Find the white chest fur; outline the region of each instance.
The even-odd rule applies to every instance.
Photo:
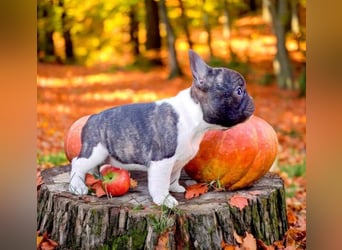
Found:
[[[176,111],[179,115],[178,127],[177,140],[177,147],[176,151],[175,156],[176,163],[174,168],[178,169],[184,166],[187,162],[193,158],[198,151],[200,143],[206,131],[217,126],[210,124],[206,123],[203,119],[203,114],[200,105],[195,103],[190,96],[190,88],[181,91],[177,96],[171,98],[158,101],[157,103],[167,102],[167,103],[171,104]]]

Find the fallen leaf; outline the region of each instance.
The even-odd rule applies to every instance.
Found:
[[[130,188],[133,189],[137,187],[138,185],[138,183],[135,179],[131,178],[130,179]]]
[[[96,179],[95,176],[89,173],[86,173],[85,180],[86,186],[90,187],[96,183],[97,183],[102,180],[99,179]]]
[[[97,197],[101,197],[107,194],[106,193],[104,190],[102,183],[102,181],[99,182],[95,183],[92,185],[92,189],[94,190]]]
[[[39,235],[39,232],[37,232],[37,250],[53,250],[57,248],[58,244],[57,242],[51,239],[49,239],[49,236],[46,231],[45,233],[44,231],[43,235]]]
[[[235,195],[231,197],[228,202],[229,202],[229,204],[238,208],[241,210],[246,206],[248,205],[248,199],[246,197],[238,195]]]
[[[263,250],[275,250],[275,246],[273,245],[270,246],[265,244],[262,240],[258,239],[255,241],[257,241],[257,245],[258,249]]]
[[[277,241],[273,242],[273,244],[276,248],[277,249],[282,249],[286,246],[284,246],[284,241],[282,240]]]
[[[85,178],[85,182],[88,187],[95,192],[95,193],[97,197],[101,197],[105,195],[106,195],[106,193],[104,189],[102,184],[102,180],[101,179],[97,179],[91,174],[87,173]]]
[[[186,187],[185,198],[187,199],[191,199],[195,197],[197,197],[203,194],[208,192],[208,184],[204,183],[198,183]]]
[[[246,236],[243,238],[242,249],[249,250],[256,250],[257,248],[256,240],[253,235],[247,232],[246,231]]]
[[[227,243],[223,240],[221,242],[221,246],[222,250],[235,250],[236,248],[236,246],[231,245]]]
[[[43,239],[43,236],[41,236],[37,234],[36,239],[36,243],[37,247],[40,246]]]
[[[289,210],[287,213],[287,218],[289,225],[295,225],[297,221],[297,217],[295,213],[293,211]]]
[[[156,247],[155,250],[168,250],[170,249],[168,245],[168,243],[169,235],[167,231],[159,235],[158,242]]]
[[[286,233],[286,247],[290,249],[291,246],[293,249],[298,249],[299,246],[303,248],[304,250],[306,247],[306,232],[305,230],[301,230],[294,228],[290,228]]]

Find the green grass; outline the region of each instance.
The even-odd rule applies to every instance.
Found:
[[[305,159],[302,163],[294,165],[289,165],[281,166],[280,169],[283,172],[287,173],[288,177],[291,178],[305,176],[306,172],[306,162]],[[286,187],[286,197],[291,198],[295,196],[298,191],[299,191],[300,187],[295,182]]]
[[[289,165],[281,166],[280,169],[283,172],[287,173],[288,177],[292,178],[293,177],[297,177],[304,176],[306,172],[306,161],[304,160],[303,162],[295,165]]]
[[[37,164],[40,165],[51,165],[56,166],[68,163],[68,161],[64,152],[65,151],[62,151],[54,154],[44,155],[38,155],[37,158]]]

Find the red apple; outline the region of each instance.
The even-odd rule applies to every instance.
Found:
[[[125,169],[123,169],[113,166],[109,164],[104,164],[101,168],[100,172],[102,176],[103,180],[102,182],[105,190],[107,193],[113,196],[119,196],[123,195],[128,192],[128,191],[130,187],[130,176],[129,172]]]

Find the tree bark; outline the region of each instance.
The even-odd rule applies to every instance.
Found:
[[[137,19],[137,4],[130,6],[129,15],[129,21],[130,19],[129,26],[130,42],[131,42],[133,49],[133,53],[135,57],[139,56],[140,55],[139,42],[139,23]]]
[[[168,49],[169,66],[170,68],[169,79],[179,76],[183,75],[183,73],[180,68],[177,58],[177,55],[175,47],[175,35],[169,19],[168,17],[167,10],[165,3],[165,0],[160,0],[159,3],[159,8],[161,16],[166,28],[167,41]]]
[[[176,209],[170,210],[154,205],[148,193],[147,188],[146,172],[136,171],[131,171],[131,176],[138,181],[138,187],[123,196],[110,199],[106,197],[99,198],[89,195],[77,196],[68,192],[68,185],[70,165],[47,169],[41,172],[44,183],[38,191],[37,218],[37,230],[50,233],[52,239],[58,242],[60,249],[154,249],[158,244],[162,235],[170,249],[220,249],[223,241],[232,245],[237,245],[234,233],[242,236],[247,232],[267,244],[282,239],[288,228],[286,214],[285,194],[283,182],[278,175],[268,173],[251,187],[246,189],[232,192],[216,192],[212,191],[190,200],[184,200],[184,194],[173,194],[180,202]],[[244,197],[248,202],[244,208],[239,208],[231,202],[233,196]],[[181,178],[182,185],[192,182],[184,173]]]
[[[158,9],[158,3],[154,0],[145,0],[146,15],[145,18],[146,38],[145,47],[147,52],[146,55],[154,65],[161,65],[163,64],[161,59],[160,52],[162,44],[161,41],[160,28],[159,30],[160,19]]]
[[[63,37],[65,42],[65,49],[64,47],[65,55],[65,59],[67,63],[71,63],[75,62],[75,58],[73,44],[71,34],[71,28],[69,23],[68,22],[68,17],[66,11],[64,7],[64,0],[59,0],[59,6],[64,9],[63,10],[61,17],[61,21]]]
[[[289,56],[286,47],[285,25],[288,8],[287,7],[287,1],[279,1],[274,2],[273,0],[267,0],[268,7],[271,15],[272,22],[272,26],[277,39],[277,43],[276,44],[277,48],[277,52],[273,63],[275,74],[277,78],[277,82],[279,87],[286,89],[294,89],[294,81]]]
[[[55,61],[56,57],[53,38],[53,35],[55,31],[55,27],[53,21],[53,1],[44,2],[37,5],[37,17],[41,22],[41,26],[39,26],[37,31],[38,39],[38,45],[37,47],[39,60],[44,61]]]

